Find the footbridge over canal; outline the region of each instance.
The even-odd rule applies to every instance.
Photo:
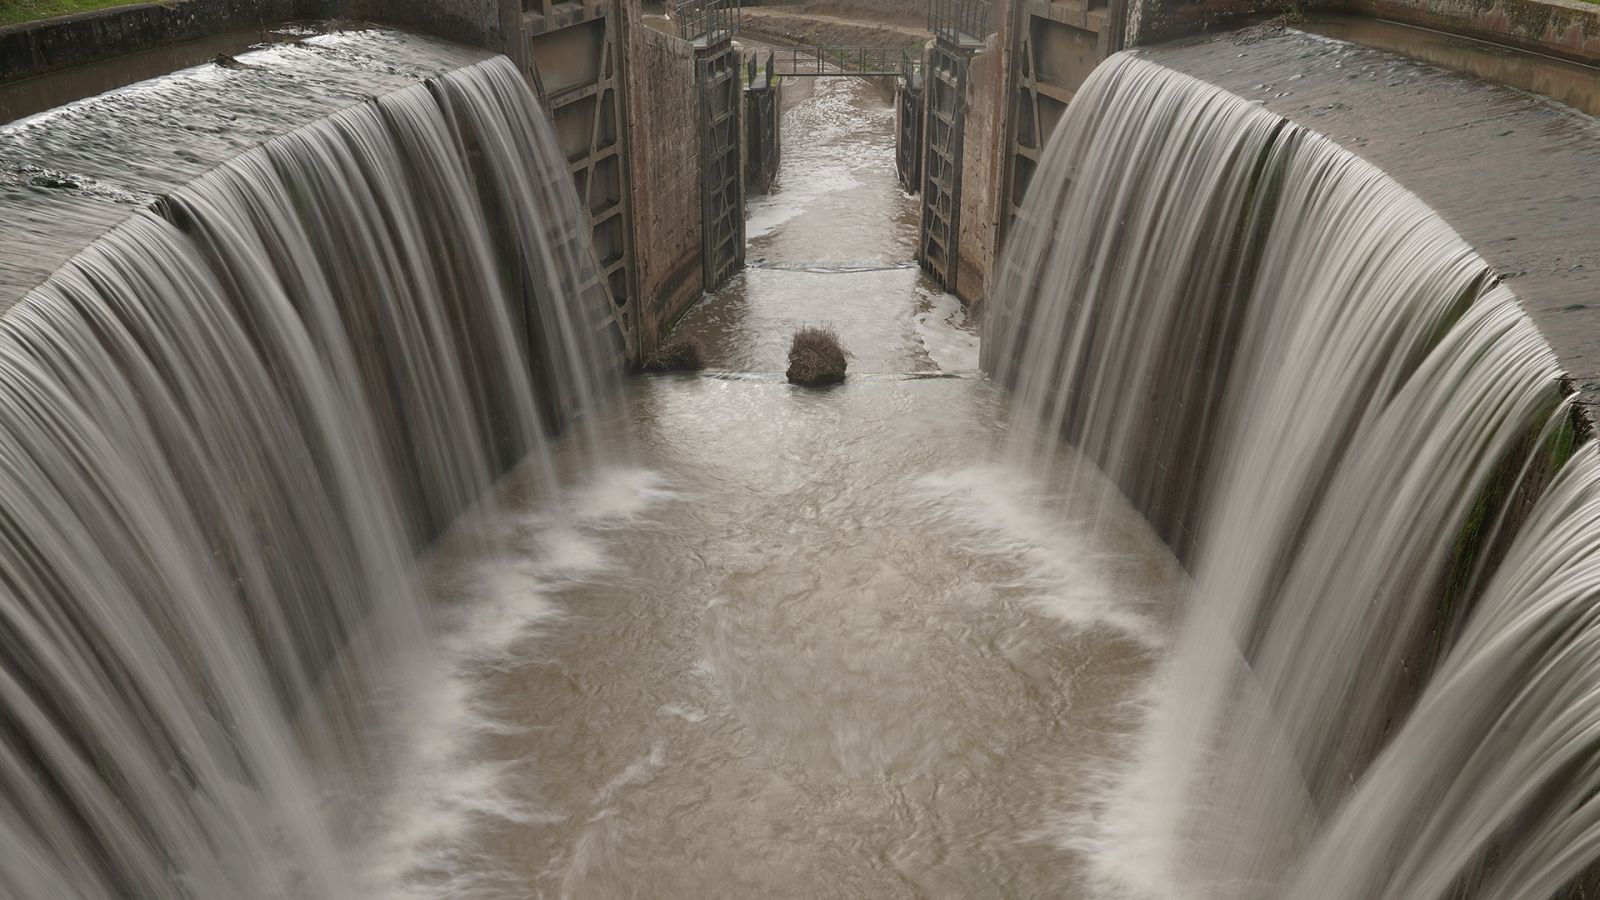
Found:
[[[919,58],[903,48],[879,47],[819,47],[815,48],[778,48],[769,52],[765,65],[769,77],[880,77],[913,79],[920,71],[921,63]]]

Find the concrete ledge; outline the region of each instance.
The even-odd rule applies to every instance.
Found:
[[[1558,356],[1592,422],[1600,418],[1600,226],[1600,119],[1533,95],[1362,46],[1292,31],[1244,46],[1234,46],[1230,35],[1139,50],[1149,59],[1218,86],[1323,135],[1375,165],[1428,204],[1485,258],[1520,300]]]
[[[1600,5],[1579,0],[1352,0],[1347,8],[1350,12],[1438,29],[1585,63],[1600,63]]]
[[[1131,4],[1128,34],[1131,45],[1150,45],[1207,32],[1227,30],[1249,22],[1282,15],[1287,11],[1345,13],[1415,25],[1589,64],[1600,64],[1600,4],[1577,0],[1302,0],[1148,0]]]
[[[1340,14],[1331,16],[1318,14],[1297,26],[1299,30],[1398,54],[1431,65],[1543,96],[1592,115],[1600,115],[1600,68],[1546,54],[1533,54],[1503,45],[1449,32],[1358,15]]]
[[[1281,14],[1288,4],[1280,0],[1147,0],[1143,2],[1133,0],[1130,4],[1127,38],[1127,46],[1153,45],[1201,33],[1223,30],[1251,21]],[[1339,3],[1324,1],[1299,4],[1302,9],[1332,10],[1338,8]]]
[[[117,7],[0,27],[0,83],[39,75],[164,46],[298,21],[354,19],[396,26],[502,52],[509,51],[508,11],[521,5],[501,0],[169,0]]]
[[[364,28],[347,32],[334,48],[277,46],[244,56],[246,66],[230,69],[207,65],[167,75],[136,95],[117,93],[90,98],[72,114],[51,117],[24,127],[0,127],[0,313],[121,221],[224,163],[284,135],[376,97],[408,88],[435,76],[484,61],[488,52],[389,29]],[[391,55],[404,54],[406,65],[389,65]]]
[[[168,44],[199,39],[226,32],[258,28],[298,20],[333,18],[343,14],[347,0],[172,0],[166,4],[147,3],[88,12],[0,28],[0,82],[29,77]]]

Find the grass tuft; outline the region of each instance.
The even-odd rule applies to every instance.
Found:
[[[789,354],[789,366],[786,374],[789,382],[810,387],[834,384],[844,381],[847,368],[847,353],[842,346],[835,330],[831,327],[808,327],[802,328],[795,333]]]
[[[680,372],[696,372],[705,368],[704,356],[701,344],[696,338],[686,335],[674,334],[663,342],[646,359],[643,367],[645,371],[657,373]]]

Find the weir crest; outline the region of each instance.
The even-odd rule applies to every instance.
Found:
[[[1600,383],[1586,378],[1584,198],[1592,125],[1526,96],[1269,23],[1230,38],[1115,54],[1040,1],[952,30],[939,16],[986,5],[936,6],[925,98],[851,78],[743,82],[729,3],[700,4],[704,29],[623,6],[542,2],[481,7],[508,58],[374,27],[278,27],[273,43],[0,127],[0,794],[0,896],[360,898],[1045,897],[1082,900],[1567,900],[1594,883],[1600,848],[1600,458],[1581,413]],[[1539,187],[1552,221],[1516,234],[1439,183],[1547,145],[1560,149]],[[822,325],[851,351],[844,382],[800,391],[782,377],[791,334]],[[617,378],[670,331],[707,371]],[[1461,142],[1444,95],[1508,140],[1484,154]],[[961,302],[934,282],[985,298],[982,343]],[[745,217],[745,186],[772,175],[787,167]],[[162,18],[165,7],[84,21]]]
[[[1553,352],[1488,265],[1424,204],[1346,150],[1245,100],[1137,56],[1123,53],[1100,65],[1076,97],[1042,161],[1003,263],[984,348],[986,368],[1012,390],[1019,415],[1041,433],[1075,442],[1128,496],[1183,559],[1195,582],[1172,652],[1156,679],[1131,759],[1071,821],[1061,840],[1088,855],[1103,884],[1160,897],[1422,898],[1468,887],[1474,897],[1549,897],[1583,870],[1599,827],[1589,733],[1598,722],[1586,698],[1600,673],[1581,648],[1596,590],[1589,573],[1600,554],[1587,501],[1599,473],[1590,450],[1573,455],[1576,427]]]
[[[380,699],[428,650],[411,557],[514,464],[542,467],[548,430],[593,406],[609,380],[594,339],[600,315],[576,290],[594,278],[576,199],[551,127],[517,69],[500,57],[435,77],[295,130],[241,155],[118,224],[13,306],[0,324],[3,361],[0,502],[0,632],[0,892],[10,896],[354,897],[368,888],[350,865],[349,835],[320,780],[384,767]]]

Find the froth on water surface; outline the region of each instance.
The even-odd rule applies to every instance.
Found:
[[[1594,607],[1594,452],[1580,447],[1554,353],[1507,282],[1434,211],[1377,168],[1320,135],[1140,53],[1111,58],[1084,83],[1043,158],[1010,246],[984,355],[999,380],[1013,387],[1018,420],[1049,435],[1066,434],[1097,462],[1178,550],[1195,578],[1178,629],[1148,694],[1148,714],[1134,750],[1081,813],[1063,818],[1057,838],[1087,862],[1094,889],[1113,897],[1356,900],[1553,897],[1590,865],[1600,824],[1593,759]],[[1414,66],[1361,51],[1376,66]],[[1298,38],[1276,48],[1328,47]]]
[[[307,90],[277,55],[318,55],[304,47],[263,51],[260,67],[185,73],[0,130],[0,144],[24,155],[58,146],[80,177],[6,184],[6,259],[70,257],[1,318],[0,555],[5,651],[0,657],[0,895],[20,897],[391,897],[358,863],[387,797],[416,815],[398,817],[427,831],[481,813],[460,795],[492,796],[481,771],[466,766],[449,803],[416,786],[449,766],[450,698],[461,684],[428,647],[429,610],[414,581],[413,553],[475,503],[518,458],[543,476],[549,417],[579,418],[605,391],[608,371],[591,339],[597,314],[573,289],[593,276],[593,256],[573,252],[581,215],[554,136],[523,76],[503,57],[439,72],[427,87],[411,83],[423,70],[370,55],[407,46],[381,36],[327,36],[334,49]],[[252,129],[190,140],[129,127],[154,120],[176,131],[259,106]],[[51,190],[118,212],[100,231],[75,232]],[[148,209],[80,189],[93,176],[165,194]],[[282,115],[311,114],[330,98],[352,101],[268,140]],[[392,716],[396,694],[424,701],[423,716]],[[164,166],[152,148],[212,153]],[[365,86],[398,84],[371,102],[354,102]],[[488,205],[473,184],[494,185],[502,200]],[[392,766],[418,782],[386,782]]]
[[[458,844],[456,863],[553,896],[610,897],[647,889],[652,897],[1048,897],[1075,883],[1074,859],[1057,847],[1051,823],[1078,804],[1091,773],[1118,757],[1138,719],[1140,692],[1186,579],[1147,528],[1112,492],[1061,496],[1029,472],[992,462],[1002,399],[972,379],[858,380],[821,397],[795,392],[777,379],[653,378],[630,399],[639,455],[650,467],[593,474],[586,500],[554,515],[514,513],[502,523],[524,551],[469,560],[470,577],[453,579],[452,604],[470,622],[509,602],[517,627],[475,631],[490,654],[472,653],[470,705],[495,717],[475,738],[478,761],[516,801]],[[1088,485],[1093,469],[1060,481]],[[1060,467],[1084,466],[1064,453]]]
[[[1058,822],[1084,808],[1085,789],[1125,754],[1142,715],[1144,686],[1163,648],[1187,577],[1098,469],[1063,449],[1034,469],[1008,463],[1007,398],[976,374],[976,335],[958,303],[905,268],[915,231],[882,231],[882,221],[914,221],[915,203],[895,186],[888,101],[869,86],[842,79],[810,86],[789,113],[786,175],[761,211],[785,210],[751,246],[760,263],[708,298],[679,326],[704,344],[711,372],[639,379],[618,412],[633,435],[629,467],[591,470],[578,449],[565,448],[560,463],[585,500],[554,504],[507,487],[490,531],[515,552],[440,554],[441,595],[463,625],[461,680],[467,717],[454,767],[469,799],[492,772],[495,798],[487,813],[441,842],[436,866],[404,876],[417,893],[607,898],[1078,897],[1083,860],[1059,845]],[[855,357],[847,383],[818,393],[783,381],[783,347],[795,326],[832,322]],[[819,179],[794,161],[816,155]]]

